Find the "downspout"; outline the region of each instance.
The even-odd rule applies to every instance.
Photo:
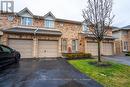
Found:
[[[38,57],[37,52],[37,48],[38,50],[37,45],[38,44],[36,34],[38,30],[38,26],[37,28],[34,32],[34,45],[33,43],[34,47],[33,45],[34,49],[34,58],[37,58]]]
[[[37,28],[34,32],[34,35],[36,35],[37,30],[38,32],[38,26]]]

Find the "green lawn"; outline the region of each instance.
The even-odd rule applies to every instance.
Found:
[[[105,67],[97,67],[93,65],[91,65],[87,62],[95,61],[97,60],[89,59],[87,60],[70,60],[69,63],[72,64],[72,65],[83,73],[90,76],[90,77],[94,79],[98,82],[105,86],[106,87],[130,87],[130,66],[125,65],[112,62],[109,62],[113,65],[111,66],[103,68]]]

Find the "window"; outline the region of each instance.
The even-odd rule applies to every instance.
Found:
[[[82,26],[83,26],[83,32],[87,32],[89,29],[87,25],[87,24],[84,23]]]
[[[21,24],[23,25],[32,26],[33,19],[28,17],[22,17],[21,20]]]
[[[2,52],[6,52],[11,53],[11,49],[7,48],[9,47],[1,46],[1,48]]]
[[[67,40],[66,39],[62,39],[62,52],[67,52]]]
[[[78,50],[78,40],[72,40],[72,50],[73,52],[77,52]]]
[[[45,20],[45,27],[50,28],[54,28],[54,21],[52,20]]]
[[[123,51],[128,51],[128,43],[129,42],[125,41],[124,41],[123,45],[124,43],[123,47]]]
[[[128,35],[128,31],[123,31],[123,33],[122,31],[123,35]]]

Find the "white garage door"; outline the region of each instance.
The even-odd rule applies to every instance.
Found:
[[[98,55],[98,44],[97,43],[87,42],[85,46],[85,51],[86,53],[90,53],[94,56]]]
[[[39,41],[38,47],[39,45],[38,50],[39,57],[43,58],[46,57],[57,57],[58,55],[58,41]]]
[[[103,48],[102,46],[103,50],[103,55],[113,55],[113,48],[112,43],[103,43]]]
[[[9,39],[9,46],[14,49],[20,52],[21,56],[21,58],[32,58],[32,54],[33,48],[32,50],[33,45],[32,47],[33,44],[32,40],[19,40]]]

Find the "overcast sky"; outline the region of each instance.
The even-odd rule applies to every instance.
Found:
[[[17,12],[24,8],[24,7],[28,7],[32,12],[33,14],[37,15],[41,15],[41,16],[46,14],[46,13],[50,11],[58,18],[74,20],[81,21],[83,20],[82,15],[82,9],[84,9],[86,5],[87,1],[86,3],[87,0],[14,0],[15,8],[14,10]],[[130,25],[130,0],[114,0],[113,8],[113,12],[115,15],[114,21],[113,24],[115,26],[122,27],[128,25]]]

